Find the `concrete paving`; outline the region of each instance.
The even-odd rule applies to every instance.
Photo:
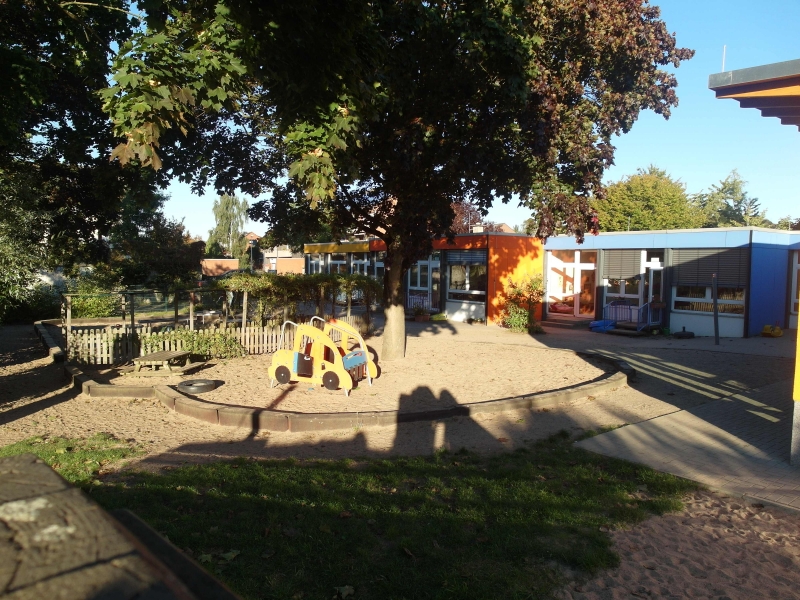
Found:
[[[789,465],[794,404],[792,400],[792,379],[788,377],[756,389],[733,391],[708,402],[620,428],[577,443],[583,449],[641,464],[701,483],[711,489],[755,502],[773,505],[796,511],[800,510],[800,467]],[[657,349],[677,343],[684,347],[709,351],[791,358],[795,352],[796,332],[789,332],[777,340],[756,338],[736,340],[722,340],[720,346],[714,346],[712,337],[683,341],[665,339],[649,343],[650,352],[657,355]],[[699,380],[694,385],[703,386]]]

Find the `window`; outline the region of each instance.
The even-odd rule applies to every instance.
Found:
[[[446,252],[447,298],[448,300],[485,303],[487,286],[487,250],[454,250]]]
[[[347,255],[344,253],[331,253],[330,255],[328,272],[332,274],[338,274],[336,273],[347,274]]]
[[[575,262],[575,251],[571,250],[552,250],[552,256],[564,263],[571,263]]]
[[[351,271],[354,274],[359,274],[357,273],[366,274],[369,266],[369,252],[357,252],[352,254]]]
[[[386,251],[373,252],[374,264],[374,271],[370,269],[370,275],[372,275],[377,279],[382,281],[384,274],[384,263],[386,256]]]
[[[309,254],[309,273],[321,273],[324,264],[324,260],[323,255],[319,254]]]
[[[632,277],[622,279],[618,278],[612,278],[607,280],[606,293],[606,303],[624,301],[627,305],[638,306],[639,302],[639,284],[641,277],[637,275]]]
[[[409,287],[415,288],[419,287],[418,281],[419,275],[419,267],[418,263],[414,263],[411,267],[408,272],[409,282]]]
[[[683,285],[674,286],[673,310],[706,313],[713,313],[713,299],[711,286]],[[719,314],[743,316],[744,312],[745,291],[744,287],[718,287],[718,310]]]
[[[449,265],[449,280],[448,299],[460,301],[479,302],[485,302],[486,291],[487,287],[487,266],[484,264],[474,264],[472,265]]]

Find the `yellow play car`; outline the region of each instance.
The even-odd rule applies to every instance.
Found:
[[[277,383],[284,384],[294,380],[323,386],[330,390],[343,389],[346,396],[359,380],[366,379],[371,386],[372,379],[377,376],[377,367],[371,359],[363,339],[356,329],[344,322],[333,320],[326,322],[318,317],[312,317],[310,324],[298,324],[287,320],[282,327],[279,349],[274,355],[268,371],[271,381],[271,388]],[[287,324],[294,327],[294,334],[290,349],[283,346],[287,340]],[[314,324],[318,320],[322,325],[322,330]],[[339,338],[338,344],[333,338]]]

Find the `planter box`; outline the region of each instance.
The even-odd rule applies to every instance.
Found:
[[[420,322],[429,321],[430,319],[430,315],[415,315],[414,319],[416,322]]]

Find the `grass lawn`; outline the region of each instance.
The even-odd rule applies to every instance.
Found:
[[[636,523],[651,515],[681,509],[680,495],[697,488],[695,484],[636,465],[595,455],[573,448],[566,432],[525,449],[488,458],[469,453],[437,453],[429,457],[329,461],[319,460],[239,460],[179,468],[159,474],[124,472],[104,482],[96,476],[101,461],[123,459],[140,451],[107,437],[82,441],[33,439],[0,449],[0,455],[35,452],[107,509],[128,507],[245,598],[328,599],[350,597],[357,599],[547,598],[564,583],[558,564],[591,572],[618,564],[607,530]]]

